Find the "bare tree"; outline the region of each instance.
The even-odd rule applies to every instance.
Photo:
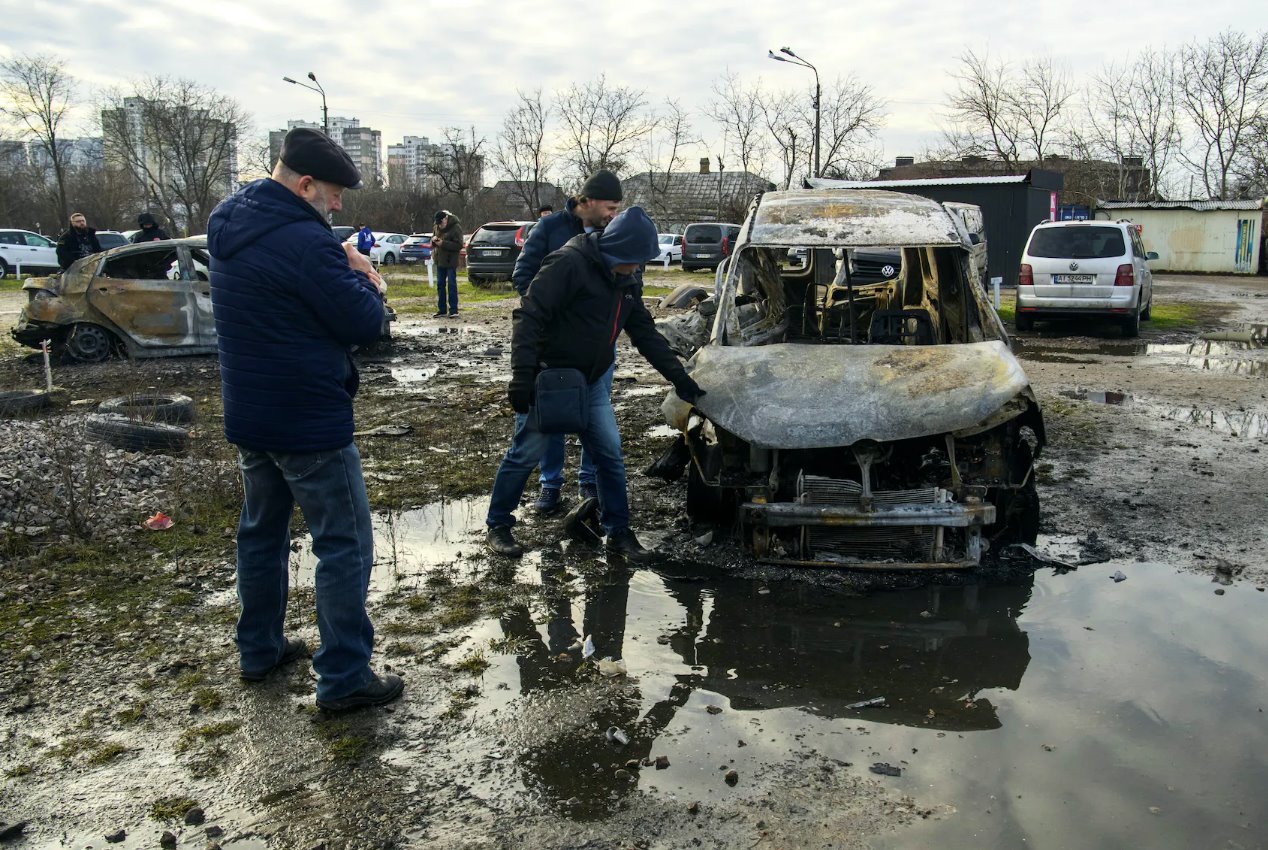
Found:
[[[761,101],[762,116],[764,124],[778,156],[783,174],[780,183],[784,189],[790,188],[801,158],[808,158],[813,142],[809,135],[813,133],[813,124],[809,132],[805,132],[803,115],[794,106],[792,100],[781,93],[764,94]]]
[[[694,135],[689,113],[675,100],[667,99],[664,111],[656,117],[656,128],[648,137],[644,152],[644,163],[648,179],[648,188],[645,199],[650,214],[654,219],[663,220],[672,218],[675,211],[671,206],[670,190],[674,173],[683,169],[686,164],[683,152],[688,145],[698,143]]]
[[[821,106],[821,120],[823,136],[821,143],[821,173],[825,176],[846,179],[864,179],[873,176],[879,170],[881,153],[877,140],[885,109],[884,103],[874,95],[871,88],[852,77],[839,77],[824,91]],[[813,124],[805,124],[810,128],[813,132]]]
[[[493,152],[494,162],[500,171],[508,176],[513,183],[512,194],[522,200],[528,209],[537,210],[542,204],[540,184],[547,181],[550,170],[554,163],[554,156],[546,142],[550,111],[543,101],[541,88],[539,88],[529,93],[517,90],[518,104],[505,118]]]
[[[978,55],[970,49],[961,58],[961,68],[955,75],[959,83],[950,100],[954,129],[946,135],[946,140],[964,145],[963,152],[988,152],[1007,164],[1016,164],[1024,159],[1043,161],[1049,152],[1051,139],[1058,122],[1073,94],[1067,75],[1057,68],[1048,56],[1025,61],[1019,71],[1005,62],[992,63],[988,54]]]
[[[34,139],[47,156],[53,171],[59,207],[59,219],[65,220],[70,211],[67,204],[65,152],[59,142],[61,128],[67,114],[74,105],[75,85],[62,60],[50,55],[41,54],[22,56],[0,64],[0,93],[7,105],[0,107],[0,113],[17,123],[25,136]]]
[[[1249,131],[1268,115],[1268,33],[1262,32],[1253,38],[1232,30],[1227,30],[1202,43],[1195,42],[1181,48],[1178,78],[1180,108],[1195,130],[1198,138],[1180,156],[1201,182],[1208,196],[1215,199],[1226,199],[1235,194],[1236,187],[1230,180],[1245,146]]]
[[[107,163],[125,167],[140,186],[148,203],[158,208],[176,230],[187,233],[203,231],[213,207],[233,190],[237,177],[237,140],[250,132],[248,116],[233,99],[191,80],[151,77],[136,83],[128,96],[118,91],[107,92],[101,115],[103,137]]]
[[[426,165],[426,173],[437,180],[441,196],[454,196],[468,203],[483,186],[485,137],[478,135],[473,125],[466,131],[458,127],[445,128],[442,133],[443,140],[439,157],[429,160]]]
[[[600,168],[620,173],[627,169],[640,143],[655,127],[654,117],[647,112],[644,92],[623,86],[609,86],[604,74],[597,79],[583,84],[576,84],[557,94],[556,108],[562,120],[565,140],[562,154],[577,185]]]
[[[705,106],[705,113],[723,129],[723,144],[731,161],[737,161],[740,172],[757,173],[763,171],[768,144],[764,102],[760,81],[747,87],[737,74],[728,70],[722,77],[714,81],[712,89],[715,96]]]

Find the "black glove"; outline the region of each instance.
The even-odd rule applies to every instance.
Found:
[[[684,375],[674,383],[675,392],[679,398],[686,402],[694,404],[707,393],[688,375]]]
[[[536,375],[535,369],[522,367],[514,369],[508,388],[508,398],[513,409],[517,413],[525,414],[529,412],[534,399],[534,386]]]

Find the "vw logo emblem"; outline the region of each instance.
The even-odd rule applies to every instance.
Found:
[[[1069,271],[1076,271],[1079,267],[1077,262],[1072,261],[1069,265]]]
[[[887,278],[895,276],[896,270],[892,265],[887,264],[881,267],[881,271],[882,275]]]

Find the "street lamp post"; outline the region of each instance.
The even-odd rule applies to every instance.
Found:
[[[813,102],[814,120],[813,159],[813,176],[820,177],[820,111],[821,89],[817,68],[810,62],[795,54],[791,48],[786,46],[780,48],[780,52],[786,56],[777,55],[774,51],[768,51],[768,57],[776,61],[786,62],[808,68],[814,73],[815,81],[815,90]]]
[[[310,71],[307,76],[316,85],[310,85],[298,81],[289,77],[282,77],[284,81],[319,93],[322,100],[323,132],[329,137],[329,130],[328,113],[325,92],[314,73]]]

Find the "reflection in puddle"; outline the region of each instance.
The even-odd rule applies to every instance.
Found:
[[[650,437],[659,438],[674,438],[680,436],[681,432],[673,427],[666,424],[661,424],[648,429],[645,433]]]
[[[1261,439],[1268,438],[1268,413],[1253,409],[1232,411],[1207,408],[1168,405],[1134,397],[1130,394],[1113,391],[1095,391],[1082,388],[1077,389],[1061,391],[1059,395],[1071,399],[1115,406],[1129,405],[1155,415],[1160,419],[1188,424],[1234,437]]]
[[[633,793],[649,793],[684,801],[728,792],[718,767],[733,767],[746,782],[797,756],[834,759],[861,776],[876,760],[903,766],[903,775],[883,781],[896,793],[914,795],[921,805],[954,807],[958,814],[883,836],[884,847],[971,846],[1222,846],[1268,816],[1268,797],[1262,794],[1268,732],[1252,718],[1268,696],[1268,647],[1244,636],[1263,617],[1265,596],[1240,583],[1213,597],[1207,577],[1176,574],[1162,564],[1121,561],[1087,566],[1059,577],[1046,571],[1009,583],[849,595],[819,586],[715,576],[695,582],[643,571],[561,580],[556,569],[541,572],[545,603],[511,603],[499,618],[477,625],[472,644],[489,648],[475,716],[508,760],[471,781],[477,794],[520,796],[526,791],[580,821],[605,818]],[[630,675],[603,680],[580,652],[588,635],[596,654],[625,660]],[[393,759],[403,769],[421,768],[428,754],[400,749]],[[604,733],[613,726],[629,737],[626,745],[610,743]],[[669,759],[665,771],[643,763],[659,756]],[[1108,578],[1118,569],[1132,580],[1118,585]],[[1173,817],[1149,816],[1149,806],[1160,807]],[[858,703],[884,697],[884,705],[860,708]]]
[[[1059,341],[1016,338],[1012,340],[1014,351],[1023,359],[1038,362],[1073,363],[1092,363],[1086,355],[1141,357],[1160,364],[1179,365],[1194,369],[1242,374],[1258,377],[1268,376],[1268,360],[1258,354],[1268,343],[1263,326],[1252,326],[1250,330],[1214,332],[1188,343],[1150,343],[1126,341],[1119,343],[1103,342],[1084,346],[1081,340],[1072,340],[1066,345]]]
[[[395,337],[412,338],[418,338],[440,336],[459,336],[488,335],[489,331],[483,327],[462,325],[456,326],[449,325],[433,326],[421,325],[412,323],[392,330]]]
[[[399,383],[421,383],[429,380],[436,375],[439,366],[413,367],[401,367],[393,366],[390,370],[391,377]]]
[[[376,514],[374,518],[375,565],[370,582],[371,592],[420,586],[432,571],[439,567],[474,569],[471,565],[458,563],[463,554],[481,549],[488,504],[487,497],[440,502],[417,509],[398,513]],[[311,549],[311,537],[296,538],[297,549],[291,556],[291,586],[312,587],[317,560]],[[526,555],[525,561],[531,565],[541,559],[540,551]]]

